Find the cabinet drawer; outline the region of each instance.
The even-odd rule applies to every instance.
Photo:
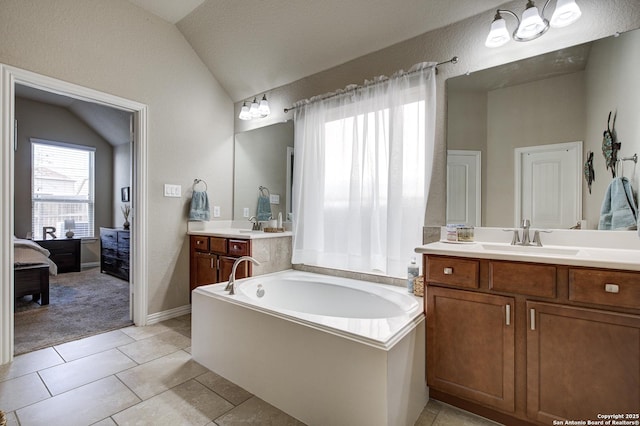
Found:
[[[101,242],[104,244],[111,244],[116,245],[117,243],[117,231],[113,230],[108,230],[101,228],[100,230],[100,234]]]
[[[200,251],[205,252],[209,251],[209,237],[203,236],[191,236],[190,241],[191,249],[195,251]]]
[[[228,242],[228,254],[230,255],[237,256],[250,255],[249,241],[245,240],[236,240],[230,239]]]
[[[120,231],[118,233],[118,245],[121,246],[126,246],[128,247],[130,243],[130,232]]]
[[[213,252],[221,254],[226,254],[227,252],[227,240],[226,238],[214,237],[209,237],[209,239],[210,251]]]
[[[491,290],[527,295],[552,298],[556,297],[556,266],[509,262],[491,261],[490,266],[489,285]]]
[[[475,260],[465,260],[456,258],[436,257],[427,257],[427,273],[426,275],[427,281],[453,285],[468,288],[479,288],[479,262]]]
[[[580,302],[640,309],[640,273],[629,272],[609,271],[594,269],[569,269],[569,300],[577,302]]]

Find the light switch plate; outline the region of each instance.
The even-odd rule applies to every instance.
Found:
[[[277,194],[270,194],[270,203],[273,204],[279,204],[279,195]]]
[[[243,217],[248,218],[249,216],[249,208],[245,208],[247,207],[243,208]]]
[[[181,197],[181,185],[168,184],[164,184],[164,196],[167,197]]]
[[[214,206],[213,211],[213,216],[216,217],[220,217],[221,213],[220,206]]]

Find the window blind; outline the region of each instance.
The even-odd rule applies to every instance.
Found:
[[[77,238],[94,237],[94,186],[95,148],[58,142],[35,139],[31,139],[32,149],[32,232],[35,239],[43,239],[43,227],[55,227],[57,238],[64,237],[66,231],[71,228]]]

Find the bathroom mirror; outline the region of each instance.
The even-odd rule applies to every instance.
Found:
[[[233,219],[237,221],[247,220],[256,214],[260,186],[266,187],[272,196],[271,210],[274,218],[278,218],[278,213],[282,213],[283,220],[287,221],[287,214],[290,210],[291,165],[293,156],[294,137],[293,130],[293,120],[271,125],[236,134],[234,146],[234,196]]]
[[[640,68],[640,29],[626,33],[461,76],[447,80],[447,223],[468,223],[476,226],[511,227],[519,224],[518,210],[533,212],[532,217],[559,216],[571,209],[569,222],[554,226],[532,222],[533,227],[567,228],[582,219],[583,229],[597,229],[601,206],[612,177],[611,171],[607,170],[602,150],[603,131],[607,129],[609,112],[617,113],[615,127],[618,139],[622,144],[617,158],[630,158],[640,152],[640,80],[637,76]],[[563,148],[571,145],[578,150],[569,176],[556,174],[554,166],[544,165],[542,174],[532,179],[531,164],[527,168],[522,152],[548,152],[547,159],[560,162],[564,154]],[[640,170],[633,160],[618,162],[618,176],[628,177],[635,191],[640,187]],[[594,180],[589,190],[583,169],[589,151],[593,152]],[[542,188],[535,197],[529,197],[532,188]],[[530,206],[524,206],[525,200],[541,200],[545,203],[532,202]]]

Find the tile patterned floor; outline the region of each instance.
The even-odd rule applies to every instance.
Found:
[[[48,425],[98,425],[103,426],[126,425],[189,425],[212,426],[259,425],[305,425],[295,419],[193,361],[190,354],[190,314],[145,327],[130,327],[18,356],[11,364],[0,366],[0,409],[8,413],[8,426]],[[415,426],[489,426],[495,423],[435,401],[430,401],[417,421]]]

